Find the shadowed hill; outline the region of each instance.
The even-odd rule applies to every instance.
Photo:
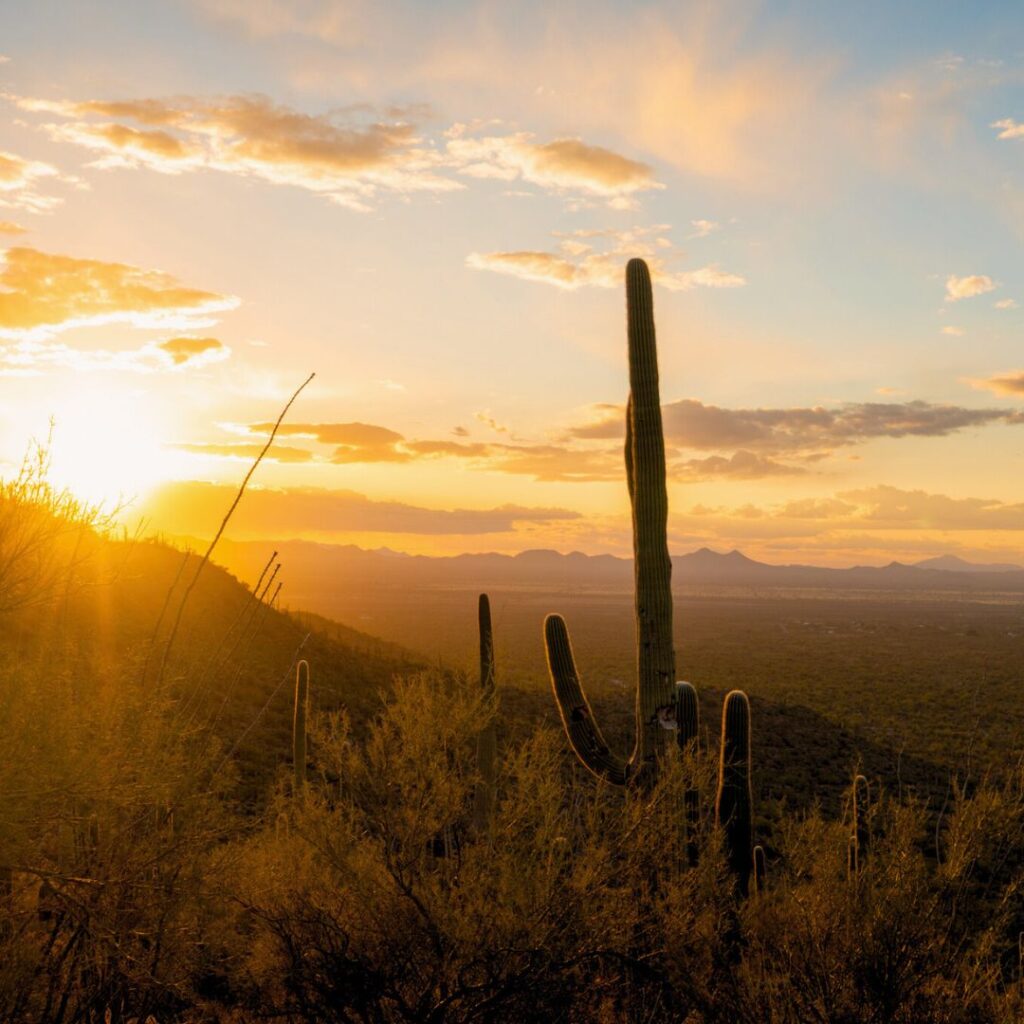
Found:
[[[303,657],[313,665],[312,707],[325,709],[348,708],[358,721],[380,706],[380,693],[395,675],[415,667],[414,658],[399,647],[316,617],[296,617],[280,611],[257,599],[250,589],[218,565],[207,564],[189,600],[164,673],[164,684],[176,702],[172,725],[183,730],[210,726],[226,752],[233,750],[248,794],[264,787],[278,765],[290,757],[293,663]],[[84,679],[143,677],[155,693],[169,625],[200,558],[158,542],[136,543],[89,536],[74,580],[52,607],[29,607],[0,616],[0,643],[5,657],[29,670]],[[166,602],[162,626],[151,650],[154,630]]]

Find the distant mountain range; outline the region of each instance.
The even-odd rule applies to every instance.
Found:
[[[403,554],[386,548],[367,550],[351,545],[333,545],[301,540],[221,542],[215,559],[249,582],[258,576],[272,549],[277,549],[292,600],[300,600],[337,587],[339,582],[366,588],[474,588],[515,587],[562,590],[584,587],[631,588],[633,576],[632,560],[609,555],[564,554],[543,548],[514,555],[491,553],[438,557]],[[1010,564],[974,564],[948,554],[909,565],[895,561],[881,567],[859,566],[843,569],[795,564],[777,565],[754,561],[738,551],[719,553],[706,548],[673,557],[673,584],[678,587],[715,585],[768,588],[1024,592],[1024,567]]]

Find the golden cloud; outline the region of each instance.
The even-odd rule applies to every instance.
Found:
[[[18,235],[27,233],[27,229],[16,223],[9,221],[0,221],[0,234]]]
[[[156,347],[169,355],[174,365],[179,366],[189,362],[195,362],[202,358],[221,353],[226,348],[219,340],[212,338],[177,337],[158,343]]]
[[[989,390],[997,394],[1018,396],[1024,394],[1024,370],[1016,370],[994,375],[988,378],[972,380],[973,386]]]
[[[367,201],[383,189],[400,192],[456,190],[464,186],[435,172],[444,161],[434,147],[420,144],[414,125],[406,120],[368,121],[357,119],[355,111],[317,115],[303,113],[256,94],[209,98],[187,97],[117,101],[47,101],[26,97],[12,98],[24,110],[58,115],[69,120],[44,126],[54,138],[101,152],[100,167],[140,165],[169,173],[205,167],[312,190],[353,209],[367,209]],[[124,122],[147,126],[144,130]],[[112,118],[104,123],[93,118]]]
[[[46,253],[31,248],[14,247],[0,254],[0,338],[23,338],[44,336],[79,326],[121,322],[140,327],[187,326],[239,305],[235,298],[184,286],[169,274],[127,265]]]
[[[456,125],[448,131],[447,153],[462,174],[476,177],[518,180],[555,190],[588,194],[609,200],[613,206],[630,206],[634,193],[664,187],[656,181],[650,166],[603,147],[590,145],[577,138],[564,138],[545,143],[536,142],[533,135],[523,132],[505,136],[472,137],[464,125]]]

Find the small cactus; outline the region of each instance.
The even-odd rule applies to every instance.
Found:
[[[751,718],[748,698],[742,691],[733,690],[726,696],[723,706],[718,787],[716,803],[716,824],[724,831],[724,839],[729,865],[736,878],[737,890],[742,897],[748,895],[750,878],[753,868],[753,849],[751,767]]]
[[[477,829],[481,831],[486,829],[492,816],[495,799],[495,779],[496,745],[495,724],[492,716],[477,736],[477,757],[480,780],[475,793],[474,806],[474,818]],[[480,683],[485,703],[493,702],[495,691],[495,667],[493,637],[489,600],[487,594],[480,594],[478,609],[480,656]]]
[[[676,683],[676,696],[675,717],[677,732],[677,741],[681,751],[685,753],[696,748],[699,738],[700,719],[699,714],[699,703],[695,687],[690,682],[680,681]],[[686,838],[687,860],[692,867],[697,863],[699,850],[697,838],[700,814],[700,792],[695,786],[688,786],[684,793],[684,825]]]
[[[307,759],[307,741],[306,736],[309,676],[309,666],[307,661],[301,660],[297,664],[294,704],[293,729],[293,741],[294,795],[299,796],[304,792],[306,781]]]
[[[630,390],[626,411],[625,466],[633,520],[636,631],[638,666],[635,746],[628,761],[612,752],[599,729],[579,679],[566,625],[560,615],[549,615],[545,622],[545,638],[554,694],[568,739],[580,761],[598,778],[620,785],[651,775],[669,738],[665,729],[675,729],[675,660],[672,631],[671,563],[667,543],[667,497],[665,457],[650,274],[644,260],[631,259],[626,267],[627,323]]]
[[[755,895],[763,895],[765,891],[767,883],[767,872],[765,852],[762,846],[759,844],[753,848],[753,875],[754,891]]]
[[[864,858],[866,854],[869,838],[867,816],[869,804],[869,787],[865,776],[856,774],[851,787],[851,826],[848,842],[848,876],[853,879],[859,877]]]

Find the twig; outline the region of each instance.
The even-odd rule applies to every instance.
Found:
[[[171,632],[165,646],[157,682],[158,689],[163,679],[168,658],[179,628],[184,609],[203,569],[207,564],[229,521],[240,501],[251,477],[273,443],[279,428],[291,406],[305,388],[316,375],[312,372],[293,394],[282,410],[275,423],[268,439],[244,478],[234,499],[204,555],[180,602]]]

